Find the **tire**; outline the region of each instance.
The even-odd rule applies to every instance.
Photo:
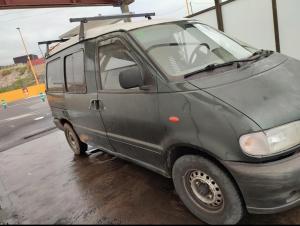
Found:
[[[243,217],[245,210],[243,202],[236,187],[226,173],[213,162],[203,157],[194,155],[188,155],[180,158],[176,161],[173,167],[172,174],[174,185],[177,193],[187,208],[197,217],[201,220],[209,224],[237,224]]]
[[[75,156],[76,155],[85,155],[88,148],[88,145],[85,143],[81,142],[79,138],[73,128],[67,123],[65,123],[64,126],[64,132],[69,145],[71,148]]]

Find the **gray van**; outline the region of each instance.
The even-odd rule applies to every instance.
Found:
[[[149,20],[108,25],[87,30],[61,43],[50,52],[47,58],[47,95],[56,126],[64,131],[68,142],[76,155],[84,154],[89,145],[145,167],[173,180],[176,191],[185,205],[195,216],[210,224],[234,224],[239,222],[245,213],[266,214],[281,212],[296,206],[300,203],[300,67],[300,61],[272,51],[258,50],[232,38],[196,20],[184,19],[182,20]]]

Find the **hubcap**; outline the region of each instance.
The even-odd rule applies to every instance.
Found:
[[[189,189],[193,199],[199,204],[206,209],[211,210],[217,211],[223,207],[224,203],[223,195],[221,190],[217,183],[214,180],[214,179],[205,173],[199,170],[191,170],[186,176],[186,182],[188,189]]]

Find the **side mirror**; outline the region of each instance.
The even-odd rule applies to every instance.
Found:
[[[143,85],[143,81],[142,74],[138,67],[135,67],[130,69],[122,71],[119,74],[119,80],[120,86],[124,89],[128,89],[140,87]]]

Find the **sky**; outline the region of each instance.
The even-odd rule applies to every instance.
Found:
[[[74,17],[85,17],[101,15],[117,14],[121,13],[120,7],[100,6],[95,7],[80,7],[58,8],[36,9],[1,10],[0,11],[0,66],[13,64],[13,57],[25,55],[25,51],[21,41],[20,35],[16,29],[17,27],[21,28],[21,31],[28,49],[29,53],[41,56],[41,51],[40,52],[37,42],[42,41],[56,39],[62,34],[74,27],[78,26],[78,23],[69,23],[69,18]],[[151,12],[155,12],[157,16],[154,18],[181,18],[187,15],[186,0],[135,0],[129,7],[130,11],[136,13]],[[207,8],[213,5],[214,0],[188,0],[189,4],[194,12]],[[42,51],[44,51],[43,46]]]

